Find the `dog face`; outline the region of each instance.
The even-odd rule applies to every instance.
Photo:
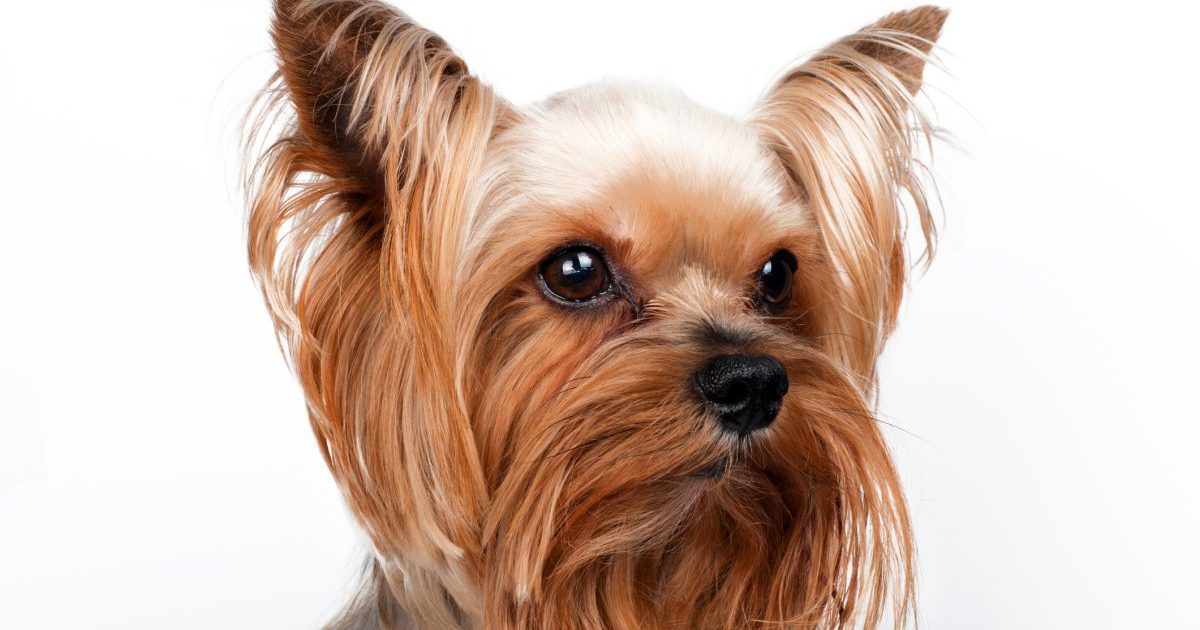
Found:
[[[518,110],[477,80],[441,39],[384,5],[359,1],[278,3],[274,34],[281,61],[280,83],[269,105],[295,108],[295,120],[259,163],[252,177],[251,260],[309,401],[310,417],[331,469],[375,547],[377,608],[385,625],[534,627],[615,626],[739,627],[758,621],[806,626],[876,625],[890,597],[899,620],[911,604],[912,548],[900,485],[871,412],[875,360],[894,321],[905,273],[900,193],[905,192],[929,239],[928,209],[914,166],[913,145],[923,126],[910,103],[945,12],[928,8],[893,15],[833,45],[780,80],[746,121],[710,112],[672,91],[621,82],[586,86]]]

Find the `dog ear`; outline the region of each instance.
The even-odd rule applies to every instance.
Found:
[[[427,597],[401,602],[419,626],[453,626],[455,616],[472,610],[451,610],[446,602],[471,603],[474,565],[478,551],[477,526],[487,490],[461,392],[453,325],[459,252],[467,235],[486,148],[512,110],[474,75],[441,38],[390,7],[372,0],[277,0],[272,32],[279,58],[278,82],[264,93],[266,106],[250,136],[248,147],[267,146],[249,174],[249,249],[251,264],[306,395],[311,421],[326,460],[350,507],[370,535],[387,582],[414,587],[391,589],[396,594],[449,590],[453,598]],[[264,143],[255,137],[279,130],[270,122],[288,120],[281,137]]]
[[[279,73],[297,113],[298,130],[326,162],[321,165],[330,175],[357,178],[368,188],[394,180],[418,177],[423,150],[446,139],[444,134],[479,107],[508,108],[470,73],[464,61],[439,36],[415,23],[411,18],[385,4],[372,0],[277,0],[271,34],[279,57]]]
[[[921,86],[924,67],[948,12],[932,6],[892,14],[828,47],[789,72],[770,89],[751,121],[778,157],[795,195],[816,219],[833,270],[831,306],[823,319],[840,334],[828,336],[829,342],[869,389],[873,388],[875,360],[894,325],[905,282],[904,222],[906,204],[917,217],[926,243],[926,254],[932,255],[934,229],[915,151],[922,140],[929,142],[930,130],[912,101]]]

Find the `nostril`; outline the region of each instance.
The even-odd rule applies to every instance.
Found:
[[[715,391],[711,401],[720,404],[738,404],[743,403],[750,397],[751,391],[751,385],[744,380],[739,379],[730,383],[725,387]]]
[[[769,356],[751,357],[740,355],[721,355],[708,360],[695,374],[695,388],[702,401],[719,416],[726,427],[744,435],[768,425],[774,420],[781,406],[780,401],[788,390],[787,372],[778,361]]]
[[[787,393],[789,384],[786,371],[780,363],[772,358],[766,356],[765,375],[763,382],[763,387],[766,395],[775,399],[780,399]]]

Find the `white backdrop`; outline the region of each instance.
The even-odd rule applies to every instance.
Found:
[[[306,426],[299,389],[288,374],[244,262],[242,215],[233,177],[235,131],[245,101],[271,72],[267,2],[67,2],[7,4],[0,25],[0,628],[316,628],[341,602],[358,563],[358,540]],[[1199,205],[1194,189],[1198,167],[1196,9],[1165,2],[1121,3],[954,2],[942,43],[948,73],[931,72],[930,105],[958,140],[935,156],[945,198],[942,249],[930,272],[918,278],[884,363],[882,409],[907,484],[920,543],[922,624],[930,630],[1194,627],[1200,592],[1200,495],[1197,304]],[[606,75],[666,81],[721,110],[740,114],[789,61],[902,5],[889,2],[669,3],[446,2],[411,0],[400,7],[445,36],[485,79],[518,104]]]

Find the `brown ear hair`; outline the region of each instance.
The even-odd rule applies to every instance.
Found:
[[[945,10],[928,6],[893,14],[833,44],[788,73],[771,88],[752,121],[779,158],[797,196],[815,217],[834,273],[835,294],[827,297],[833,307],[825,323],[838,333],[827,337],[832,348],[861,380],[867,391],[874,391],[875,360],[895,322],[905,283],[904,217],[906,200],[918,219],[926,244],[926,254],[932,254],[935,231],[915,152],[920,142],[930,138],[928,126],[912,102],[921,85],[924,66],[948,14]]]
[[[422,142],[441,139],[424,137],[422,132],[450,126],[463,101],[472,97],[473,88],[484,88],[441,37],[415,23],[408,16],[383,3],[370,0],[280,0],[276,2],[271,35],[279,57],[280,75],[294,104],[300,133],[340,165],[344,174],[360,176],[370,185],[397,171],[380,171],[388,149],[418,153]]]
[[[381,588],[398,597],[421,592],[427,597],[398,602],[417,626],[449,626],[458,616],[477,613],[446,604],[472,605],[479,516],[486,490],[449,345],[456,254],[472,209],[474,182],[482,167],[484,151],[509,107],[475,76],[442,39],[386,5],[372,0],[277,0],[273,33],[279,59],[279,75],[265,93],[265,111],[253,133],[271,134],[273,116],[286,120],[280,137],[271,141],[249,175],[249,250],[252,269],[261,286],[279,334],[305,390],[311,422],[329,466],[378,553],[382,580],[405,587]]]

